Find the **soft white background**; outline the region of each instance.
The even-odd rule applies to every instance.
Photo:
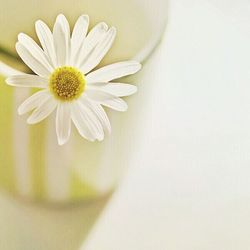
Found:
[[[147,94],[148,102],[141,105],[140,123],[141,129],[137,131],[140,142],[132,146],[136,152],[129,173],[89,236],[82,249],[91,250],[241,250],[250,250],[250,239],[249,235],[250,225],[250,1],[243,0],[171,0],[169,7],[169,18],[167,30],[161,45],[145,66],[140,78],[140,88],[144,84],[149,94]]]
[[[250,0],[170,0],[167,14],[169,18],[166,32],[160,46],[144,67],[143,71],[138,76],[139,90],[138,95],[130,99],[130,111],[133,115],[138,114],[134,132],[134,141],[131,141],[131,148],[134,152],[130,162],[129,172],[92,229],[81,250],[250,250],[250,67]],[[97,213],[96,208],[68,210],[47,210],[21,203],[0,195],[0,250],[32,250],[59,249],[76,250],[92,221],[93,214]],[[138,106],[137,100],[143,100]]]

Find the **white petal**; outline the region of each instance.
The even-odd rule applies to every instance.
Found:
[[[127,103],[120,98],[116,98],[108,100],[102,102],[101,104],[109,108],[113,109],[117,111],[124,112],[128,109],[128,107]]]
[[[108,27],[106,23],[102,22],[102,23],[97,24],[89,33],[87,36],[81,49],[74,65],[75,66],[79,68],[81,67],[86,60],[88,56],[95,47],[100,41],[106,33],[106,32],[108,29]]]
[[[85,91],[85,92],[88,97],[89,98],[103,105],[115,110],[120,111],[126,111],[128,107],[125,101],[122,100],[122,99],[110,94],[103,91],[91,89],[89,89]]]
[[[32,114],[31,114],[27,120],[27,123],[30,124],[35,124],[43,120],[47,117],[53,112],[57,105],[57,103],[55,99],[51,96],[46,100],[46,101],[41,104],[38,108],[34,110]]]
[[[53,33],[54,45],[55,50],[57,59],[57,66],[63,66],[67,64],[68,62],[70,47],[70,29],[69,24],[67,20],[64,15],[60,14],[57,18],[53,29]]]
[[[90,83],[91,82],[108,82],[114,79],[116,79],[120,78],[124,76],[130,75],[135,73],[141,69],[141,64],[135,61],[123,61],[125,62],[120,62],[103,67],[93,72],[92,72],[86,76],[86,81]]]
[[[48,79],[46,79],[36,75],[24,74],[22,75],[15,75],[10,77],[6,79],[6,83],[9,85],[19,87],[28,87],[43,88],[47,88],[48,86]]]
[[[109,29],[109,30],[98,44],[91,54],[90,55],[87,60],[82,66],[80,69],[86,74],[98,65],[109,50],[111,47],[115,38],[116,34],[116,29],[113,27]]]
[[[90,130],[95,139],[99,140],[99,141],[103,140],[104,136],[104,132],[102,126],[97,117],[92,111],[86,104],[83,100],[79,101],[78,102],[78,108],[86,123],[86,124]]]
[[[109,100],[115,98],[115,96],[100,90],[96,88],[94,89],[95,88],[91,89],[89,88],[85,90],[85,94],[86,94],[88,98],[96,101],[101,102],[105,100]]]
[[[104,134],[102,128],[102,127],[99,121],[96,117],[91,111],[90,109],[83,105],[80,101],[77,101],[73,104],[72,109],[72,120],[81,135],[82,136],[91,141],[97,140],[101,140],[104,138]]]
[[[16,70],[18,69],[13,68],[10,66],[9,66],[6,64],[0,61],[0,74],[6,77],[15,75],[24,74],[23,72]]]
[[[124,112],[128,109],[127,103],[123,100],[120,98],[113,98],[115,99],[106,100],[100,103],[103,105],[117,111]]]
[[[51,72],[41,63],[39,59],[35,58],[30,51],[19,42],[16,43],[16,48],[17,52],[26,65],[35,73],[43,77],[47,77],[49,76]]]
[[[85,102],[88,106],[97,116],[104,129],[105,130],[109,133],[111,133],[111,125],[108,117],[105,111],[101,105],[95,102],[94,102],[87,98],[85,98]]]
[[[61,102],[62,103],[59,103],[57,108],[56,123],[56,131],[58,140],[58,144],[61,145],[65,144],[68,140],[70,136],[71,130],[71,113],[70,104]]]
[[[110,83],[106,82],[90,82],[92,83],[87,83],[87,88],[90,88],[103,87],[105,86]]]
[[[94,141],[95,140],[95,136],[94,136],[89,128],[86,123],[86,121],[79,110],[79,105],[76,103],[72,105],[72,112],[71,117],[74,124],[81,136],[85,138],[90,141]]]
[[[84,41],[87,34],[89,23],[89,19],[88,15],[83,15],[81,16],[80,16],[75,24],[72,34],[71,41],[71,64],[73,64],[76,60],[76,56],[79,52],[79,51],[82,46]]]
[[[19,115],[25,114],[26,113],[38,107],[48,100],[49,99],[51,95],[48,90],[42,90],[37,92],[28,98],[19,106],[18,111]]]
[[[111,82],[109,83],[103,83],[103,85],[100,83],[93,83],[88,85],[88,88],[91,89],[97,89],[101,91],[103,91],[118,97],[122,97],[131,95],[137,92],[137,87],[133,85],[124,83],[115,83]]]
[[[45,67],[47,68],[50,73],[51,71],[52,73],[53,69],[46,56],[44,52],[32,38],[27,35],[23,33],[20,33],[18,36],[18,40],[32,55],[35,58]]]
[[[44,51],[51,63],[53,67],[56,67],[56,56],[54,47],[53,36],[51,31],[49,28],[43,21],[39,20],[35,23],[36,32],[42,47]]]
[[[89,108],[87,103],[83,97],[81,100],[82,101],[79,101],[82,112],[85,114],[86,120],[89,125],[89,126],[91,129],[93,134],[95,134],[96,139],[100,141],[104,139],[104,133],[103,128],[100,122],[96,113],[95,113]]]

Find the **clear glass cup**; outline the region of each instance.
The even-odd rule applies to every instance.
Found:
[[[131,143],[130,132],[127,128],[134,119],[130,116],[130,112],[125,113],[108,112],[112,126],[112,134],[106,136],[103,142],[89,142],[81,138],[74,128],[70,141],[64,146],[58,146],[55,133],[54,120],[53,115],[47,120],[33,126],[27,125],[25,121],[26,117],[19,117],[16,111],[18,105],[30,95],[30,90],[11,88],[1,83],[0,88],[0,116],[5,118],[0,122],[0,139],[2,143],[0,158],[0,186],[14,194],[29,200],[44,202],[66,204],[82,201],[87,201],[105,196],[113,190],[118,182],[127,166],[127,160],[130,156],[129,143]],[[90,15],[91,27],[102,20],[117,28],[117,37],[114,45],[102,63],[103,65],[133,58],[142,63],[152,51],[159,41],[165,27],[167,16],[167,0],[78,0],[74,1],[54,0],[28,0],[24,1],[14,0],[11,1],[4,1],[1,5],[2,10],[0,16],[0,59],[12,66],[26,70],[23,63],[18,58],[14,48],[18,33],[24,32],[36,39],[34,24],[37,19],[43,19],[51,28],[58,13],[63,13],[68,19],[72,27],[79,15],[86,14]],[[137,99],[136,95],[129,98]],[[144,91],[142,86],[139,91]]]
[[[129,110],[125,113],[109,112],[112,128],[112,134],[106,136],[103,142],[92,143],[81,138],[74,129],[69,143],[62,147],[57,145],[53,117],[39,124],[31,126],[26,124],[26,117],[20,117],[17,113],[17,107],[24,99],[30,95],[30,90],[11,88],[4,83],[4,77],[0,78],[0,189],[7,191],[5,196],[1,192],[0,199],[0,246],[1,250],[29,249],[46,250],[61,249],[59,250],[78,249],[87,235],[98,216],[126,169],[131,155],[131,145],[137,138],[131,133],[137,120],[136,106],[146,102],[150,87],[138,86],[141,94],[128,97]],[[15,49],[15,43],[19,32],[24,32],[36,39],[33,23],[38,19],[42,19],[52,27],[56,17],[60,13],[64,13],[69,20],[72,27],[79,15],[86,14],[90,15],[91,27],[102,20],[117,28],[117,37],[114,45],[102,63],[103,65],[123,60],[134,59],[144,62],[159,42],[166,24],[167,14],[167,0],[78,0],[74,1],[56,0],[16,0],[6,1],[0,0],[1,5],[0,20],[0,60],[12,66],[25,71],[27,69],[17,56]],[[32,201],[31,203],[23,202],[12,198],[9,193],[24,200]],[[122,81],[135,82],[140,73],[133,77]]]

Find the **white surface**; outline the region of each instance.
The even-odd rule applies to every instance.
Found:
[[[250,69],[250,6],[249,0],[170,0],[168,28],[163,42],[158,50],[145,66],[140,76],[138,96],[130,99],[130,113],[138,114],[136,130],[132,133],[137,137],[130,143],[134,153],[130,163],[130,171],[92,230],[81,249],[86,250],[250,250],[249,230],[250,224]],[[0,196],[0,250],[33,250],[56,249],[75,250],[86,236],[88,231],[105,202],[87,207],[81,207],[70,210],[54,210],[31,206]],[[136,105],[138,99],[143,100],[140,106]]]
[[[247,0],[216,1],[194,0],[170,0],[169,23],[165,38],[161,46],[144,68],[140,83],[140,96],[150,90],[147,103],[143,103],[137,110],[140,111],[140,128],[139,136],[143,138],[140,144],[132,145],[136,152],[129,173],[89,236],[82,249],[91,250],[212,250],[250,250],[249,228],[250,224],[250,33],[250,6]]]

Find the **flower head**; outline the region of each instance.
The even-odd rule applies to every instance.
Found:
[[[16,51],[24,62],[35,74],[24,74],[14,75],[6,79],[8,85],[20,87],[32,87],[41,89],[23,102],[17,110],[20,115],[33,111],[26,121],[30,124],[34,124],[39,122],[46,118],[56,109],[56,131],[59,145],[64,145],[70,137],[72,120],[81,136],[91,141],[99,140],[100,142],[104,137],[104,131],[111,132],[110,122],[102,105],[118,111],[126,111],[127,105],[120,97],[131,95],[136,92],[137,88],[132,85],[123,83],[111,82],[115,79],[136,73],[141,67],[140,63],[133,61],[126,61],[113,64],[92,71],[100,62],[111,47],[116,35],[116,30],[114,27],[108,28],[107,24],[103,23],[98,23],[88,34],[89,18],[86,14],[79,17],[75,25],[71,35],[69,24],[64,15],[60,14],[57,18],[52,32],[45,23],[40,20],[36,22],[35,26],[37,35],[40,41],[41,47],[31,38],[27,35],[22,33],[18,35],[18,41],[16,44]]]

